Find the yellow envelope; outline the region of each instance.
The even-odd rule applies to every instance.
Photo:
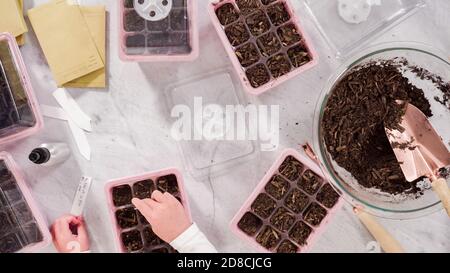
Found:
[[[92,6],[86,7],[80,6],[80,9],[84,17],[88,27],[91,35],[96,45],[100,55],[104,64],[106,64],[106,19],[106,10],[104,5],[100,6]],[[94,88],[106,88],[106,67],[104,67],[87,75],[64,84],[64,87],[85,88],[89,87]]]
[[[22,34],[18,36],[17,35],[16,40],[19,46],[21,46],[25,44],[25,34]],[[17,0],[17,2],[19,9],[20,13],[22,16],[23,18],[23,0]]]
[[[16,37],[28,31],[25,21],[23,17],[23,11],[19,10],[19,6],[17,0],[0,0],[0,32],[7,32],[11,33],[15,37]]]
[[[104,68],[104,64],[90,33],[79,6],[70,5],[64,0],[56,0],[28,11],[28,16],[51,69],[58,87],[62,87],[66,83],[86,75],[99,69]]]

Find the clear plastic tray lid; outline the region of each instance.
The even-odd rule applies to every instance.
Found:
[[[425,0],[303,0],[307,9],[312,16],[319,30],[331,48],[335,51],[338,58],[345,58],[351,53],[379,35],[383,34],[387,30],[413,14],[421,8],[425,6]]]
[[[183,154],[186,167],[195,178],[205,178],[220,175],[230,168],[253,157],[256,153],[256,147],[257,141],[236,137],[228,137],[243,128],[236,122],[229,124],[230,115],[227,115],[227,107],[244,106],[247,105],[238,81],[232,72],[225,69],[208,73],[168,87],[166,93],[167,100],[172,123],[171,134],[178,142]],[[246,124],[244,129],[248,134],[248,128]]]

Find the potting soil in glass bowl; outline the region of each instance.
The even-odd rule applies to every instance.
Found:
[[[409,102],[417,107],[428,117],[448,148],[450,148],[450,64],[444,54],[428,45],[404,42],[383,44],[368,48],[345,63],[329,81],[325,88],[317,105],[314,124],[315,148],[327,176],[334,185],[344,193],[344,197],[354,205],[361,205],[373,214],[383,217],[398,219],[419,217],[436,211],[442,208],[438,197],[431,189],[430,181],[424,177],[410,183],[406,180],[385,133],[384,127],[401,118],[402,113],[398,111],[398,100]]]

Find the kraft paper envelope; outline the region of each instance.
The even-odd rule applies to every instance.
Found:
[[[103,63],[106,63],[106,54],[105,50],[106,44],[106,11],[105,6],[93,6],[87,7],[79,6],[80,9],[84,17],[88,27],[91,35],[96,45]],[[104,67],[87,75],[67,83],[63,87],[87,88],[85,87],[98,88],[102,88],[106,87],[106,68]]]
[[[67,4],[65,0],[55,0],[53,1],[28,11],[28,15],[37,37],[46,57],[51,70],[59,87],[63,86],[64,84],[100,69],[104,68],[104,64],[90,33],[85,20],[79,7]]]
[[[16,40],[19,46],[21,46],[25,44],[25,34],[22,34],[18,36],[17,35]],[[20,13],[22,16],[23,18],[23,0],[16,0],[18,4],[18,6]]]
[[[16,37],[28,31],[25,21],[23,17],[23,13],[18,4],[17,0],[0,0],[0,32],[7,32],[11,33],[15,37]]]

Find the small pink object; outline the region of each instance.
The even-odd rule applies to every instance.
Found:
[[[246,91],[253,95],[259,95],[313,67],[318,63],[318,56],[313,47],[310,39],[302,27],[288,0],[279,0],[267,1],[265,6],[261,0],[254,0],[264,13],[265,22],[267,27],[263,30],[256,28],[256,32],[250,30],[249,26],[253,21],[253,16],[257,15],[256,8],[250,8],[251,12],[247,12],[240,13],[239,5],[239,0],[217,0],[210,3],[209,7],[209,11],[212,22]],[[237,24],[245,25],[245,32],[248,32],[248,39],[237,45],[232,45],[226,33],[228,28],[230,29]],[[236,53],[240,50],[247,46],[258,52],[259,59],[248,64],[242,65]],[[235,12],[239,13],[232,22],[220,22],[216,11],[224,7],[233,7]],[[261,68],[260,72],[265,75],[265,83],[256,84],[247,76],[247,72],[257,68]],[[280,68],[280,61],[274,57],[280,55],[281,53],[284,57],[282,62],[289,64],[289,72],[271,72],[269,68],[271,62],[274,67]],[[279,44],[279,49],[265,51],[260,45],[260,41],[266,39],[274,41]],[[276,22],[268,15],[274,11],[287,12],[289,19],[280,22]],[[299,35],[294,42],[288,37],[283,35],[293,30]],[[296,53],[301,54],[306,53],[309,58],[306,62],[298,55],[293,55]],[[264,22],[258,26],[264,25]]]
[[[8,180],[13,183],[16,183],[22,197],[32,213],[33,219],[26,223],[22,223],[23,219],[19,218],[22,216],[17,216],[17,217],[23,231],[25,226],[36,225],[41,234],[41,239],[37,242],[28,244],[19,239],[19,242],[22,248],[16,252],[35,252],[49,245],[52,240],[47,224],[37,205],[25,180],[19,167],[9,153],[4,152],[0,152],[0,161],[4,162],[7,168],[11,173],[13,179]],[[21,204],[20,201],[9,200],[5,194],[3,186],[8,183],[4,181],[0,181],[0,195],[4,196],[5,200],[7,200],[8,206],[14,207]],[[17,237],[17,234],[12,233],[4,236],[13,236]],[[26,238],[26,234],[22,235]]]
[[[14,65],[21,82],[29,107],[31,111],[30,115],[34,119],[31,125],[14,125],[9,128],[4,128],[0,138],[0,145],[2,145],[22,139],[30,136],[38,132],[43,126],[43,119],[39,108],[37,99],[35,95],[21,54],[15,38],[8,33],[0,33],[0,43],[6,43],[12,58],[13,65]],[[3,73],[4,67],[0,58],[0,73]]]
[[[323,205],[317,198],[327,186],[331,184],[324,178],[320,169],[315,162],[292,149],[287,149],[282,153],[235,216],[230,224],[230,228],[238,237],[252,245],[257,250],[268,253],[277,251],[283,241],[287,241],[296,246],[299,253],[307,252],[325,229],[327,225],[334,215],[343,205],[343,200],[336,192],[336,199],[334,204]],[[276,208],[271,211],[269,216],[264,219],[252,209],[252,205],[261,193],[267,194],[276,204]],[[271,221],[276,213],[281,207],[285,208],[290,214],[295,216],[295,219],[287,230],[283,231],[273,225]],[[282,176],[289,184],[289,188],[282,197],[278,199],[268,192],[266,186],[269,185],[275,175]],[[250,212],[258,218],[262,223],[253,236],[251,236],[246,233],[238,226],[243,216]],[[264,231],[267,226],[271,227],[279,234],[280,238],[273,248],[268,249],[259,244],[256,239]],[[308,189],[300,187],[298,183],[302,181],[302,177],[307,171],[311,171],[319,177],[322,181],[319,189],[314,189],[314,193],[308,192]],[[285,203],[293,190],[302,192],[302,196],[307,196],[307,201],[300,212],[294,212],[291,208],[286,206]],[[288,158],[293,158],[300,162],[303,167],[296,177],[290,179],[283,175],[280,169]],[[306,224],[312,231],[305,241],[304,245],[299,244],[289,237],[290,233],[299,222]],[[304,216],[311,207],[319,205],[321,211],[326,211],[326,216],[316,225],[311,224]]]
[[[133,188],[134,185],[139,182],[152,180],[155,189],[158,189],[158,179],[168,176],[173,175],[176,177],[178,189],[178,193],[174,194],[174,196],[180,199],[183,206],[190,221],[192,221],[192,217],[186,192],[184,186],[184,181],[180,172],[175,167],[163,170],[147,173],[141,175],[128,177],[110,181],[105,186],[105,188],[110,215],[111,223],[113,223],[114,235],[116,248],[118,252],[125,253],[129,252],[122,244],[121,235],[124,232],[132,231],[136,230],[142,233],[143,228],[150,226],[146,223],[142,223],[140,218],[139,220],[139,224],[128,228],[121,228],[116,218],[116,212],[123,209],[135,207],[131,204],[131,199],[124,204],[115,204],[113,198],[113,189],[122,186],[130,186],[132,193],[132,197],[140,198],[136,194]],[[142,241],[143,248],[132,252],[138,252],[145,251],[145,245]]]
[[[165,2],[166,6],[157,7],[164,4],[157,1],[120,0],[119,2],[119,56],[123,61],[144,62],[186,62],[195,60],[199,54],[199,43],[197,5],[198,0],[188,0],[184,1],[176,0],[172,0]],[[159,20],[153,21],[147,20],[153,16]],[[143,12],[149,12],[149,16]],[[158,14],[159,11],[165,14]]]

